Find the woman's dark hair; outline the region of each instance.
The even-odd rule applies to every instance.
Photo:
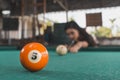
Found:
[[[87,41],[90,47],[91,46],[95,46],[96,44],[91,35],[88,34],[85,29],[80,27],[76,22],[72,21],[67,23],[66,22],[65,31],[68,29],[75,29],[79,31],[79,36],[80,34],[79,40],[82,41]]]

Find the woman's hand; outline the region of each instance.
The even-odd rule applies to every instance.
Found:
[[[77,53],[79,50],[80,49],[83,47],[84,48],[88,47],[88,43],[85,41],[79,42],[81,41],[78,42],[73,46],[69,48],[69,51],[75,53]]]
[[[79,51],[80,47],[79,47],[76,45],[72,47],[70,47],[69,51],[73,53],[77,53]]]
[[[73,53],[77,53],[78,51],[79,50],[75,47],[72,47],[68,50]]]

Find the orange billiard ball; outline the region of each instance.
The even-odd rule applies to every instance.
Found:
[[[40,43],[32,42],[33,43],[29,43],[23,47],[20,53],[20,61],[24,68],[26,68],[28,70],[33,72],[38,71],[42,69],[47,65],[49,57],[47,49],[41,44]]]

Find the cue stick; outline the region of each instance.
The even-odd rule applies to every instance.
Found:
[[[74,39],[69,46],[68,49],[69,50],[71,46],[75,43]]]

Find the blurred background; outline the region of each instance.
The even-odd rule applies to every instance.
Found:
[[[0,45],[3,46],[9,45],[12,46],[17,46],[21,47],[30,42],[38,42],[42,43],[47,46],[52,46],[60,44],[64,44],[68,42],[69,42],[69,40],[66,35],[64,31],[65,23],[70,21],[74,21],[78,23],[81,27],[86,29],[88,33],[92,35],[96,41],[99,47],[100,46],[120,46],[120,0],[0,0]]]

